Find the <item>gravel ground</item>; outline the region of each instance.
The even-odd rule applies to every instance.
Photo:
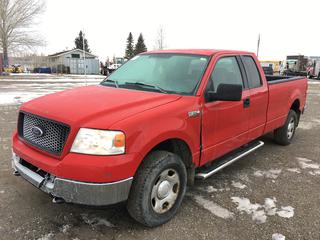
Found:
[[[51,202],[51,198],[20,178],[12,176],[11,161],[11,147],[10,136],[16,125],[17,114],[20,103],[39,95],[74,87],[84,84],[83,79],[73,80],[69,83],[62,83],[58,80],[52,80],[45,82],[0,81],[0,233],[1,239],[144,239],[213,239],[226,240],[241,239],[245,240],[256,239],[263,240],[302,239],[315,240],[320,239],[320,200],[319,196],[320,182],[320,81],[309,81],[308,107],[306,113],[302,116],[300,125],[297,131],[293,142],[290,146],[282,147],[273,143],[271,135],[264,136],[262,140],[266,143],[263,148],[228,167],[205,181],[197,181],[194,187],[190,188],[180,210],[175,218],[165,225],[152,229],[146,228],[133,221],[127,213],[123,204],[100,208],[96,208],[78,205],[66,204],[56,205]],[[90,84],[94,83],[93,79]]]

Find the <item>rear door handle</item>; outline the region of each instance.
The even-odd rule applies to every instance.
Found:
[[[250,107],[250,100],[251,99],[247,98],[243,100],[243,104],[244,108],[246,108]]]

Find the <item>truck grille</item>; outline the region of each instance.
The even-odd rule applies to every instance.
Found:
[[[19,112],[18,129],[18,135],[28,143],[40,149],[55,155],[60,155],[62,152],[70,130],[70,127],[64,124],[28,113],[24,112]]]

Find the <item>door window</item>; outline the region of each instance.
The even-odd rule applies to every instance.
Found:
[[[233,57],[226,57],[220,58],[217,62],[213,71],[211,74],[206,90],[207,91],[212,91],[216,92],[217,89],[220,84],[235,84],[242,85],[243,87],[243,82],[241,73],[236,57],[232,56]]]

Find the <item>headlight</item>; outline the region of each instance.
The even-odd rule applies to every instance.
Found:
[[[99,155],[112,155],[123,154],[125,151],[125,137],[124,133],[120,131],[99,130],[95,129],[81,128],[80,129],[74,141],[70,152],[82,153],[86,154]]]

